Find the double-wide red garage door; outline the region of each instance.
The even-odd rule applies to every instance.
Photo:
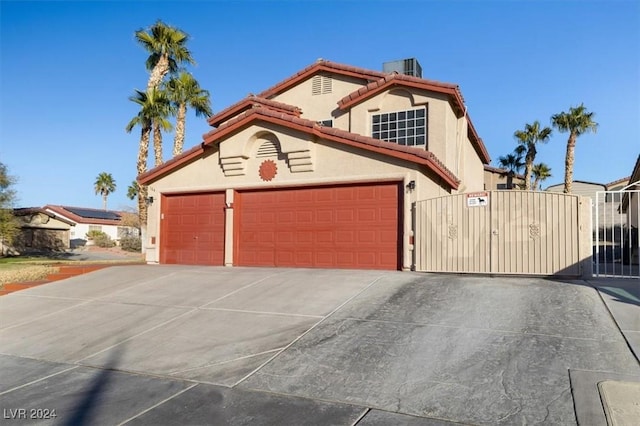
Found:
[[[396,183],[377,183],[326,187],[274,189],[237,192],[234,201],[234,264],[240,266],[263,266],[376,269],[398,269],[400,256],[400,185]],[[224,245],[224,194],[167,195],[163,227],[161,262],[170,263],[222,264]],[[219,232],[218,237],[210,236],[202,238],[197,224],[204,224],[208,232]]]

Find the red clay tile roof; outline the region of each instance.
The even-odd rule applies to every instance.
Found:
[[[295,106],[275,101],[251,94],[249,96],[214,115],[209,118],[208,121],[209,125],[216,127],[221,123],[242,112],[254,106],[263,106],[278,111],[290,113],[300,117],[301,113],[301,109]]]
[[[111,225],[120,225],[122,219],[115,220],[92,218],[87,218],[73,213],[66,208],[86,210],[92,210],[98,212],[104,212],[104,210],[99,209],[95,209],[80,207],[67,206],[51,205],[47,205],[42,208],[47,209],[52,211],[59,215],[71,220],[72,221],[77,223],[88,224]],[[115,211],[108,211],[121,216],[123,212]]]
[[[438,175],[453,189],[457,189],[460,182],[456,176],[432,153],[419,148],[403,146],[397,144],[355,134],[335,128],[320,126],[316,122],[266,108],[260,107],[255,107],[244,112],[203,136],[204,141],[197,152],[202,153],[205,146],[211,146],[222,141],[225,137],[252,122],[257,120],[269,122],[315,135],[322,139],[337,142],[401,159],[426,166]],[[168,162],[139,176],[138,181],[144,185],[166,174],[183,163],[190,161],[194,156],[187,152],[175,158],[173,163]]]
[[[628,176],[605,184],[605,186],[607,189],[611,187],[622,183],[627,182],[630,180],[631,176]]]
[[[447,94],[454,97],[456,102],[455,106],[464,112],[464,100],[458,86],[454,84],[440,82],[397,73],[390,73],[375,81],[342,98],[338,103],[340,108],[344,109],[365,99],[393,85],[401,85],[420,88],[419,89],[429,90]]]
[[[508,169],[495,167],[485,164],[484,166],[484,170],[494,173],[505,175],[508,173]],[[514,176],[520,179],[525,179],[524,175],[515,173]]]
[[[312,64],[297,73],[266,90],[257,95],[260,97],[269,98],[283,92],[289,88],[319,72],[323,71],[359,78],[363,80],[372,81],[378,80],[386,75],[385,73],[352,66],[320,59]]]
[[[484,170],[489,171],[495,173],[504,174],[508,172],[508,170],[507,169],[495,167],[488,165],[485,164],[484,166]]]

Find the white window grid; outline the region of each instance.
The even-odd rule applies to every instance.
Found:
[[[381,113],[372,115],[371,123],[371,134],[373,138],[408,146],[427,146],[427,112],[426,107],[416,109]]]

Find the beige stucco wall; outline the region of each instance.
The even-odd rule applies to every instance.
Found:
[[[428,128],[428,149],[450,170],[463,182],[458,192],[478,191],[484,189],[484,171],[483,164],[470,142],[467,132],[468,123],[466,117],[457,117],[450,104],[446,95],[432,92],[417,90],[394,89],[377,95],[354,106],[350,111],[351,132],[364,135],[371,136],[371,115],[386,112],[390,112],[416,108],[422,106],[427,106]]]
[[[484,166],[468,138],[465,136],[465,141],[463,144],[463,152],[461,156],[461,160],[462,162],[460,171],[457,175],[461,181],[461,182],[458,192],[474,192],[484,190]]]
[[[272,125],[261,127],[253,125],[237,133],[220,144],[219,151],[213,151],[149,185],[149,195],[158,201],[150,205],[147,230],[146,258],[148,262],[159,262],[160,232],[160,194],[206,191],[227,191],[227,203],[232,203],[233,190],[318,185],[335,183],[389,181],[400,181],[405,189],[403,220],[404,229],[402,240],[404,268],[409,269],[412,263],[412,248],[409,243],[412,232],[411,204],[418,199],[428,198],[448,194],[447,190],[439,183],[440,179],[423,166],[331,141],[310,139],[309,135],[289,130],[284,131]],[[274,138],[281,144],[283,154],[278,157],[256,158],[255,154],[258,146],[265,140]],[[301,152],[309,152],[313,169],[306,171],[294,171],[288,157]],[[258,172],[260,164],[269,158],[277,163],[277,173],[274,179],[268,182],[262,181]],[[242,162],[242,167],[225,172],[220,159],[233,155]],[[233,238],[225,238],[225,264],[232,265]],[[233,235],[232,213],[228,213],[227,236]],[[405,186],[412,180],[416,182],[416,189],[410,192]],[[149,244],[153,237],[156,244]]]
[[[344,130],[348,130],[348,116],[337,110],[339,100],[362,87],[366,82],[360,79],[338,75],[331,75],[332,81],[332,88],[331,93],[315,95],[312,95],[312,78],[307,79],[286,91],[272,98],[274,100],[299,107],[302,111],[301,117],[307,119],[315,121],[320,121],[330,119],[334,120],[333,126]],[[336,114],[341,116],[336,119]],[[330,74],[322,74],[327,76]]]

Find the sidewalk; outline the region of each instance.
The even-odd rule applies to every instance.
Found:
[[[589,284],[596,288],[623,335],[631,351],[640,364],[640,279],[629,279],[601,278],[588,280]],[[640,414],[640,376],[621,376],[602,374],[597,377],[592,374],[590,382],[596,381],[607,424],[617,426],[637,424]],[[576,403],[576,412],[580,424],[596,424],[602,420],[601,416],[590,415],[588,421],[580,421],[580,404]],[[572,388],[576,384],[572,379]]]

